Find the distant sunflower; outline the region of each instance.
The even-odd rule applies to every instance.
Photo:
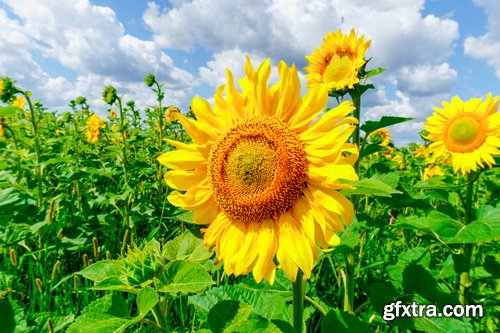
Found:
[[[358,38],[357,33],[352,28],[348,37],[340,29],[333,33],[328,32],[321,46],[315,50],[312,55],[306,56],[309,66],[303,69],[307,72],[307,86],[310,88],[322,85],[326,85],[328,91],[335,90],[340,90],[346,88],[353,88],[359,81],[358,72],[362,66],[366,63],[364,55],[371,42],[370,40],[364,41],[364,35]]]
[[[280,81],[269,89],[270,61],[266,61],[255,71],[248,57],[245,67],[246,76],[239,81],[243,93],[237,92],[231,72],[227,69],[227,84],[216,90],[213,109],[206,100],[196,97],[192,100],[192,109],[197,121],[178,113],[177,118],[191,137],[193,144],[166,140],[178,149],[163,154],[157,159],[172,170],[166,173],[165,180],[170,186],[186,193],[174,191],[167,198],[173,205],[195,211],[193,222],[207,225],[204,238],[206,245],[215,247],[218,260],[223,260],[225,273],[238,275],[252,272],[257,283],[264,279],[273,284],[276,268],[276,260],[291,280],[295,281],[299,267],[309,277],[319,250],[339,244],[339,237],[335,234],[351,223],[354,213],[352,203],[336,190],[351,187],[340,183],[340,179],[357,180],[357,175],[353,168],[358,152],[356,146],[346,143],[354,129],[355,119],[347,116],[354,108],[348,101],[322,115],[327,103],[328,96],[325,88],[314,89],[301,98],[300,83],[295,66],[289,67],[282,61],[278,67]]]
[[[444,175],[444,173],[440,166],[436,165],[432,166],[431,166],[425,169],[423,175],[423,180],[427,180],[434,176],[440,176]]]
[[[21,96],[17,96],[15,100],[12,102],[12,106],[15,106],[21,109],[24,109],[26,102],[26,100]]]
[[[388,146],[391,140],[391,134],[388,130],[384,128],[379,128],[381,129],[376,130],[370,134],[369,139],[371,143],[374,143],[383,146]]]
[[[500,154],[500,113],[498,112],[499,96],[493,97],[490,92],[484,102],[476,97],[464,103],[458,96],[452,98],[451,103],[443,102],[443,108],[434,108],[435,112],[425,123],[425,130],[429,133],[427,139],[432,142],[427,151],[431,154],[430,161],[434,162],[451,157],[453,169],[456,174],[459,170],[464,174],[477,170],[478,166],[482,168],[486,164],[490,167],[495,164],[494,155]]]
[[[96,114],[94,114],[88,118],[87,123],[87,132],[86,130],[87,137],[87,141],[92,144],[96,144],[98,142],[100,134],[100,130],[105,127],[105,120],[101,118]]]
[[[173,106],[169,106],[165,114],[166,119],[169,123],[176,120],[177,118],[177,114],[180,112],[178,108]]]

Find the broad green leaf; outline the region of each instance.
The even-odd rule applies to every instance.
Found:
[[[18,112],[22,112],[23,110],[18,107],[14,106],[8,106],[4,107],[0,107],[0,116],[10,116],[15,114]]]
[[[382,118],[378,121],[372,121],[370,120],[365,122],[360,128],[362,130],[368,135],[370,133],[378,129],[390,126],[396,124],[416,119],[414,118],[408,118],[389,116],[382,116]]]
[[[114,294],[108,294],[102,298],[98,299],[87,306],[82,312],[82,313],[68,329],[67,333],[120,333],[124,332],[126,328],[136,323],[128,317],[128,307],[127,305],[121,296]]]
[[[22,192],[16,188],[8,188],[0,190],[0,224],[5,225],[11,222],[15,222],[20,223],[27,222],[26,218],[28,214],[36,209],[36,202],[29,194]]]
[[[256,313],[268,319],[276,319],[291,322],[292,318],[289,312],[291,306],[286,304],[287,299],[291,297],[290,284],[288,279],[282,281],[279,277],[284,275],[278,271],[276,275],[277,277],[275,283],[272,287],[267,283],[263,282],[259,284],[255,283],[252,276],[247,278],[245,283],[241,283],[234,285],[225,285],[218,287],[214,287],[199,295],[191,296],[187,299],[203,314],[208,313],[212,307],[219,302],[225,300],[241,301],[252,306]]]
[[[403,274],[406,267],[412,263],[420,264],[427,267],[430,263],[430,255],[428,249],[421,247],[414,248],[410,248],[405,252],[399,254],[397,263],[393,265],[388,266],[387,269],[390,278],[393,284],[397,287],[401,286],[403,282]]]
[[[186,232],[170,241],[166,243],[163,252],[163,256],[170,261],[179,260],[195,261],[199,261],[207,259],[211,257],[212,253],[204,244],[203,240],[196,237],[190,232],[186,230]]]
[[[147,287],[141,288],[137,297],[136,301],[140,316],[144,316],[158,303],[159,299],[158,295],[155,290],[148,286]]]
[[[214,283],[208,273],[199,263],[177,260],[167,264],[162,274],[157,281],[158,291],[168,293],[181,293],[198,292],[206,288]]]
[[[372,196],[391,197],[392,194],[403,193],[393,188],[389,185],[378,179],[374,178],[370,178],[366,179],[362,179],[358,181],[343,181],[356,187],[353,189],[346,189],[341,191],[345,195],[361,195]]]
[[[7,333],[19,333],[27,331],[27,324],[24,312],[22,308],[18,306],[16,302],[5,298],[0,298],[0,319],[1,331]]]
[[[113,277],[119,278],[125,276],[126,272],[123,263],[119,260],[103,260],[95,263],[85,268],[85,269],[79,272],[84,277],[97,283],[110,278]]]
[[[373,154],[377,152],[384,151],[386,148],[383,146],[376,144],[368,144],[361,152],[359,156],[359,159],[361,159],[365,157],[366,156]]]
[[[218,303],[211,309],[208,315],[208,323],[211,330],[215,333],[249,332],[262,333],[280,333],[282,332],[276,325],[264,318],[253,312],[252,307],[249,305],[236,301],[227,300]]]
[[[321,333],[340,332],[370,333],[374,331],[369,328],[368,324],[351,314],[337,309],[331,311],[323,318],[321,326]]]

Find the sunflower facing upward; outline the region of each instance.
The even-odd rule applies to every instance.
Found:
[[[205,100],[195,97],[192,102],[192,110],[197,120],[190,119],[179,113],[177,118],[191,138],[192,144],[167,140],[176,150],[162,154],[157,160],[171,169],[164,177],[168,185],[185,193],[174,191],[167,198],[173,205],[195,211],[193,221],[207,226],[204,238],[206,245],[215,247],[217,259],[223,260],[225,273],[238,275],[252,272],[257,283],[264,279],[273,283],[277,266],[275,259],[291,280],[295,281],[299,268],[309,278],[318,252],[339,243],[339,238],[335,233],[351,223],[354,213],[352,203],[337,191],[350,186],[339,183],[340,179],[356,180],[357,176],[353,168],[358,152],[355,146],[346,142],[354,129],[355,119],[347,116],[353,109],[350,102],[345,102],[320,117],[327,104],[327,90],[323,87],[313,90],[301,98],[300,83],[295,66],[289,67],[282,61],[278,67],[280,81],[269,89],[270,61],[266,61],[255,71],[248,57],[245,67],[246,76],[239,81],[243,93],[237,91],[231,72],[227,69],[227,84],[218,88],[214,97],[214,108]]]
[[[500,113],[498,112],[499,96],[493,97],[490,92],[484,102],[476,97],[464,103],[458,96],[452,98],[451,103],[443,102],[443,108],[434,108],[435,112],[425,123],[425,130],[429,133],[427,139],[433,143],[428,148],[428,153],[432,154],[430,159],[431,163],[451,157],[455,174],[460,170],[464,174],[477,170],[477,166],[484,167],[485,162],[490,168],[495,162],[493,156],[500,154]]]
[[[371,42],[370,40],[364,41],[364,34],[359,39],[354,29],[351,29],[349,36],[345,35],[340,29],[333,33],[328,32],[321,45],[312,55],[306,56],[309,66],[303,69],[307,72],[307,86],[311,88],[322,85],[326,85],[328,91],[348,88],[352,89],[359,81],[358,72],[362,66],[366,63],[364,55]]]

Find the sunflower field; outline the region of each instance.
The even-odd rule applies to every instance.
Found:
[[[243,78],[234,78],[229,67],[226,83],[214,92],[213,103],[195,96],[188,111],[168,104],[162,83],[151,73],[143,80],[158,103],[142,110],[112,86],[103,87],[102,97],[109,110],[95,110],[82,95],[70,101],[66,111],[53,111],[9,77],[0,78],[0,332],[283,332],[287,333],[318,332],[498,332],[500,328],[500,171],[500,97],[490,94],[464,101],[458,95],[438,106],[424,124],[421,143],[396,148],[391,140],[390,126],[415,119],[392,116],[362,122],[362,96],[374,91],[369,79],[384,72],[385,68],[370,69],[365,54],[371,43],[353,30],[346,34],[340,31],[326,34],[322,44],[306,57],[307,90],[302,92],[297,67],[282,62],[274,69],[268,60],[256,65],[247,57]],[[279,73],[278,83],[268,84],[271,70]]]

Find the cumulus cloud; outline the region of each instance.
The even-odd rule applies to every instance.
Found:
[[[406,66],[402,67],[397,76],[398,87],[402,90],[418,96],[426,96],[439,94],[449,92],[453,86],[458,82],[458,75],[457,71],[451,68],[448,63],[443,63],[435,66],[429,65],[422,65],[411,67]]]
[[[145,92],[141,85],[144,75],[148,72],[154,72],[160,81],[165,83],[166,97],[186,106],[193,88],[198,82],[192,74],[175,66],[173,60],[154,42],[140,39],[126,33],[122,25],[111,8],[93,5],[88,0],[68,1],[47,0],[42,2],[34,0],[20,1],[6,0],[7,4],[19,20],[11,19],[16,25],[15,30],[30,39],[24,45],[36,50],[45,58],[54,60],[65,68],[72,70],[76,77],[74,82],[62,82],[62,77],[52,78],[45,72],[25,78],[39,84],[43,81],[50,85],[46,88],[65,89],[56,93],[49,91],[40,91],[44,98],[66,98],[63,104],[79,95],[84,95],[100,104],[100,94],[106,82],[113,82],[130,98],[139,97],[137,91]],[[29,54],[22,58],[23,61],[13,60],[18,66],[28,60],[34,68],[39,67]],[[16,46],[15,42],[3,40],[11,48]],[[90,86],[99,88],[83,89]],[[0,59],[5,59],[4,52]],[[28,70],[26,76],[31,75]],[[2,30],[7,29],[2,25]],[[16,74],[11,72],[11,77]]]
[[[474,2],[479,6],[484,7],[488,20],[489,31],[484,35],[477,37],[469,37],[464,40],[464,53],[474,58],[485,60],[495,71],[496,76],[500,79],[500,18],[498,14],[500,11],[500,2],[496,0],[475,0]]]

